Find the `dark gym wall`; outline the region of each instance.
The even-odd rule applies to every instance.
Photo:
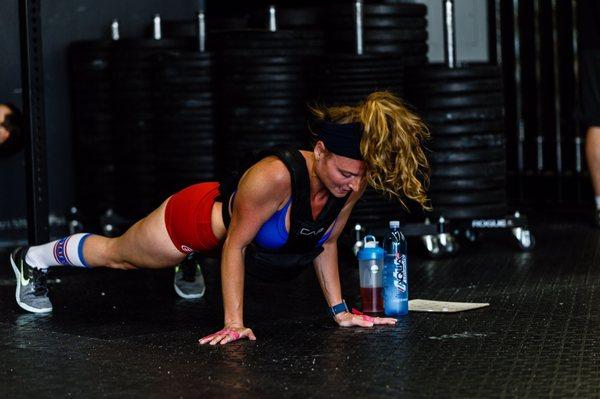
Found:
[[[140,37],[156,12],[166,19],[191,19],[199,1],[189,0],[172,1],[156,0],[55,0],[42,2],[42,28],[43,34],[46,128],[47,136],[49,203],[51,214],[51,225],[64,225],[63,216],[73,197],[73,184],[70,119],[70,107],[66,56],[67,46],[71,41],[107,38],[109,25],[114,18],[119,19],[121,37]],[[26,203],[24,177],[24,156],[20,154],[10,159],[0,159],[0,247],[25,238]],[[3,0],[0,9],[0,102],[7,101],[20,105],[21,99],[18,0]]]

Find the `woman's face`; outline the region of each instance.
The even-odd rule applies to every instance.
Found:
[[[351,192],[360,190],[365,174],[365,166],[363,161],[336,155],[327,150],[320,141],[315,148],[315,153],[316,171],[319,178],[326,187],[335,197],[342,198]]]
[[[9,107],[5,106],[4,104],[0,104],[0,145],[7,141],[10,136],[10,132],[3,126],[3,122],[4,122],[6,117],[12,113],[12,112]]]

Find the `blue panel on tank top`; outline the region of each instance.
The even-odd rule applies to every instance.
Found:
[[[286,228],[285,222],[286,222],[287,211],[291,204],[291,197],[284,207],[271,216],[261,227],[255,237],[254,242],[264,249],[278,249],[284,246],[288,240],[289,234]],[[337,220],[335,219],[332,228],[328,230],[318,242],[318,246],[321,246],[330,236]],[[233,195],[235,199],[235,192]]]

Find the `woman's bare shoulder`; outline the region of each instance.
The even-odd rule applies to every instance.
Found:
[[[291,193],[291,178],[288,169],[281,160],[274,156],[269,156],[259,161],[245,172],[240,181],[239,190],[249,190],[258,194],[273,196],[279,199],[287,198]]]

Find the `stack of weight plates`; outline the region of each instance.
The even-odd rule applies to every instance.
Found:
[[[159,195],[164,198],[189,185],[202,181],[215,180],[216,155],[213,86],[212,72],[213,60],[211,53],[202,53],[194,51],[172,50],[160,55],[157,64],[157,95],[160,96],[156,113],[158,132],[157,136],[158,179]]]
[[[72,98],[74,119],[73,120],[75,171],[75,186],[76,204],[85,219],[98,222],[98,217],[115,204],[115,154],[113,148],[113,106],[110,83],[110,70],[109,66],[111,42],[94,41],[74,42],[69,51],[70,59]]]
[[[430,160],[432,167],[430,193],[435,214],[455,219],[466,219],[503,216],[506,211],[505,167],[506,163],[504,125],[503,87],[500,68],[492,65],[474,65],[451,69],[445,66],[434,65],[424,68],[407,69],[406,84],[407,100],[416,107],[418,113],[430,127],[432,138]]]
[[[426,18],[427,8],[424,4],[406,3],[399,2],[394,4],[385,4],[371,3],[363,5],[363,46],[365,53],[391,54],[401,56],[405,65],[422,65],[427,63],[427,54],[428,50],[427,41],[427,23]],[[356,39],[355,28],[354,8],[352,4],[340,4],[329,7],[328,14],[327,47],[332,52],[354,52]]]
[[[160,204],[161,198],[157,188],[157,156],[155,144],[160,133],[158,127],[161,104],[156,79],[158,57],[165,51],[186,48],[192,50],[190,43],[182,40],[121,40],[114,43],[111,66],[115,112],[114,136],[117,144],[114,149],[116,153],[116,177],[117,195],[116,210],[119,215],[128,219],[135,219],[145,215]]]
[[[288,144],[303,148],[307,141],[306,112],[306,104],[312,94],[309,76],[322,43],[322,36],[314,32],[304,31],[300,32],[284,31],[245,30],[220,33],[217,41],[220,52],[219,81],[220,108],[219,113],[222,138],[221,166],[228,170],[238,168],[245,153],[251,150],[265,148],[278,144]]]
[[[401,57],[378,55],[333,54],[323,58],[320,73],[316,76],[319,87],[319,98],[327,105],[355,105],[374,91],[387,90],[400,97],[403,95],[403,81],[404,69]]]

